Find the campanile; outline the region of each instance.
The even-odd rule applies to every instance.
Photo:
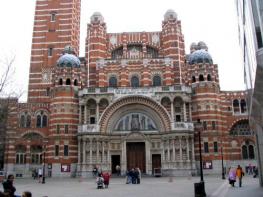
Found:
[[[32,42],[30,70],[28,93],[28,102],[49,102],[50,92],[50,88],[52,85],[52,70],[54,67],[65,46],[69,45],[73,47],[77,56],[79,51],[80,25],[80,8],[81,0],[36,0],[36,4]]]

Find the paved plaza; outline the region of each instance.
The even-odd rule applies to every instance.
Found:
[[[143,177],[142,181],[140,185],[125,184],[125,177],[121,178],[112,178],[108,189],[96,190],[95,178],[88,178],[82,179],[76,178],[72,179],[68,178],[46,178],[46,184],[39,184],[37,180],[29,179],[15,179],[15,185],[17,189],[17,194],[21,194],[23,191],[27,190],[31,191],[34,197],[41,197],[45,196],[52,197],[85,197],[89,196],[100,197],[110,196],[119,197],[141,197],[139,196],[148,197],[194,197],[194,183],[200,181],[199,177],[193,177],[189,178],[185,177],[173,177],[173,179],[166,177],[154,178],[156,177]],[[233,188],[229,186],[227,180],[223,180],[219,177],[213,176],[205,176],[205,187],[207,196],[214,197],[263,197],[263,189],[258,187],[258,180],[251,177],[245,176],[243,181],[244,183],[242,188],[237,187]]]

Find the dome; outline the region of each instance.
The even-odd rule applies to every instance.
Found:
[[[201,50],[197,50],[193,52],[193,53],[189,55],[189,64],[202,63],[206,63],[213,64],[213,61],[211,55],[204,49],[199,49]]]
[[[97,23],[98,22],[103,23],[104,21],[104,19],[101,13],[99,12],[94,12],[90,19],[92,23],[93,22]]]
[[[201,49],[208,50],[208,48],[205,42],[201,41],[199,42],[198,43],[198,48]]]
[[[57,66],[60,67],[80,67],[80,63],[81,65],[79,58],[72,54],[65,53],[65,54],[60,57],[57,62]]]
[[[164,20],[167,21],[170,19],[177,19],[177,13],[173,10],[167,10],[167,11],[164,16]]]
[[[190,49],[191,53],[195,51],[196,50],[198,50],[198,45],[194,42],[190,45]]]

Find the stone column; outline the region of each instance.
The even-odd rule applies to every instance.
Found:
[[[165,162],[165,141],[166,140],[162,139],[162,161]]]
[[[174,108],[173,99],[171,102],[171,117],[173,123],[174,121]]]
[[[191,137],[192,149],[192,160],[195,161],[195,157],[194,146],[194,137]]]
[[[99,103],[96,103],[96,124],[98,124],[99,118]]]
[[[182,158],[182,138],[183,137],[179,136],[179,144],[180,150],[179,148],[180,152],[180,161],[184,160]]]
[[[173,162],[175,162],[175,138],[171,139],[173,140]]]
[[[193,121],[192,120],[192,116],[191,105],[189,102],[189,122]]]
[[[100,163],[99,162],[99,139],[96,139],[96,164]]]
[[[81,138],[78,138],[78,164],[82,163],[81,162],[81,148],[80,150],[81,142]]]
[[[170,139],[168,138],[167,142],[168,140],[167,152],[168,150],[167,155],[168,153],[167,158],[168,162],[170,162]]]
[[[239,112],[241,115],[241,100],[239,100]]]
[[[191,160],[190,159],[189,152],[189,136],[186,137],[187,149],[187,161]]]
[[[82,124],[82,116],[81,118],[82,112],[82,105],[79,105],[79,124]]]
[[[151,174],[152,168],[151,162],[152,163],[150,152],[151,146],[151,145],[146,139],[145,143],[146,159],[145,163],[146,161],[146,174]]]
[[[186,103],[184,101],[183,105],[184,115],[184,122],[187,122],[187,118],[186,115],[187,117],[186,112]]]
[[[84,108],[84,124],[87,124],[87,105],[85,105]]]
[[[87,139],[83,138],[83,148],[82,146],[83,159],[82,163],[85,164],[86,164],[86,140]]]
[[[89,162],[92,166],[93,160],[92,162],[92,158],[93,144],[92,143],[93,139],[91,138],[89,138],[90,144],[90,153],[89,158],[90,156],[90,162]]]
[[[122,144],[122,153],[121,157],[122,155],[121,164],[121,172],[124,173],[125,173],[127,168],[126,163],[126,141],[123,141]]]
[[[107,146],[108,147],[107,152],[107,162],[108,170],[112,170],[110,168],[111,163],[110,156],[110,141],[106,142],[108,143]]]
[[[105,163],[104,160],[104,141],[102,141],[102,161],[100,161],[104,164]]]

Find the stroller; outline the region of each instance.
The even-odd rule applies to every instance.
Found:
[[[98,178],[97,176],[97,182],[96,180],[97,184],[97,189],[103,189],[104,187],[104,180],[102,176],[100,174]]]

